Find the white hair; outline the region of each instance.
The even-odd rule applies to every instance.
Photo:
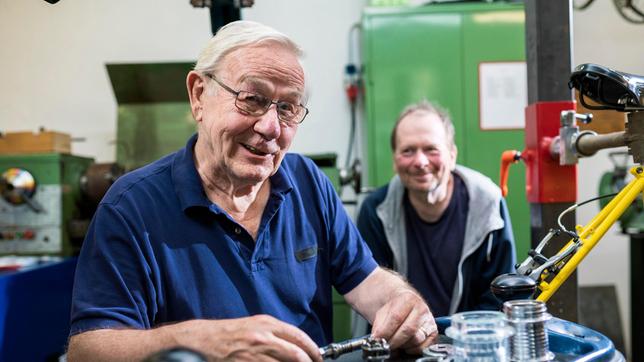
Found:
[[[283,46],[294,53],[299,59],[303,54],[301,48],[293,41],[288,37],[282,33],[270,27],[256,22],[239,20],[228,24],[221,28],[210,40],[199,56],[194,68],[195,71],[203,72],[216,71],[220,63],[228,53],[241,47],[255,45],[265,42],[274,42]]]

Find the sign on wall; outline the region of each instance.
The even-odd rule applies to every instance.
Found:
[[[518,129],[523,129],[525,124],[524,110],[527,105],[527,70],[525,62],[490,62],[479,64],[479,122],[481,130]]]

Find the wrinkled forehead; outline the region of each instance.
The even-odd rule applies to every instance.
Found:
[[[230,82],[234,85],[246,84],[261,88],[278,86],[286,89],[287,93],[297,94],[300,98],[304,97],[306,88],[304,70],[295,51],[277,42],[264,42],[260,44],[241,47],[232,51],[225,56],[218,71]]]
[[[276,83],[280,83],[281,88],[280,97],[284,100],[293,99],[300,100],[304,100],[304,91],[297,86],[293,86],[280,79],[273,81],[257,77],[255,75],[250,74],[241,77],[238,81],[241,90],[245,90],[262,94],[272,94],[275,90]]]
[[[436,113],[424,111],[416,111],[409,114],[402,119],[399,124],[399,127],[405,130],[409,133],[429,133],[441,137],[445,137],[446,131],[442,120]]]
[[[409,114],[400,121],[397,128],[397,143],[401,145],[407,143],[419,143],[417,142],[436,144],[450,144],[444,123],[438,115],[432,112],[421,111],[417,111]]]

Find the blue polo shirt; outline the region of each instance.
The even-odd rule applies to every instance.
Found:
[[[111,328],[148,329],[165,323],[199,319],[222,319],[268,314],[302,329],[320,346],[332,342],[332,285],[342,294],[349,292],[376,268],[376,264],[329,181],[309,159],[293,154],[287,154],[277,172],[270,178],[271,188],[269,199],[261,219],[256,241],[223,210],[206,197],[193,160],[196,134],[183,149],[118,179],[100,203],[82,247],[75,276],[71,320],[71,335],[94,329]]]

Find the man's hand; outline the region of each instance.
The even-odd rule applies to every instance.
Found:
[[[397,294],[381,308],[377,312],[373,323],[372,336],[378,338],[385,338],[389,343],[392,349],[396,349],[400,348],[409,353],[416,354],[422,353],[422,349],[428,346],[437,337],[437,327],[433,317],[427,305],[422,298],[414,290],[403,290]]]
[[[240,361],[322,361],[318,347],[309,337],[306,333],[293,326],[268,315],[258,315],[252,317],[224,320],[205,320],[191,321],[188,328],[181,330],[179,340],[183,344],[206,353],[210,359]],[[193,343],[192,347],[187,343]]]
[[[71,337],[68,357],[69,361],[79,361],[88,360],[97,361],[140,360],[157,351],[171,347],[182,346],[193,349],[207,356],[208,360],[225,361],[322,361],[318,346],[300,329],[267,315],[259,315],[237,319],[215,320],[193,320],[165,326],[149,330],[116,330],[110,329],[90,331]]]
[[[363,316],[373,324],[372,336],[378,338],[385,338],[390,345],[391,349],[404,349],[407,353],[420,354],[423,348],[427,347],[437,336],[437,327],[428,306],[420,295],[396,273],[382,268],[377,268],[361,283],[351,291],[345,295],[345,299]]]

